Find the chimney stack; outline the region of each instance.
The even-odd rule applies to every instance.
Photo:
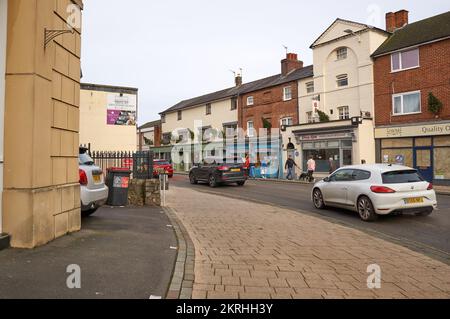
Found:
[[[408,24],[409,20],[409,13],[408,11],[403,9],[398,11],[394,13],[390,12],[386,14],[386,31],[390,32],[394,32],[394,31],[403,27]]]
[[[284,76],[295,70],[302,68],[303,68],[303,61],[299,61],[298,58],[297,54],[293,53],[287,53],[286,59],[282,60],[281,63],[281,72],[283,76]]]
[[[243,82],[242,81],[242,76],[241,74],[237,74],[235,78],[235,83],[236,87],[240,87],[241,86]]]

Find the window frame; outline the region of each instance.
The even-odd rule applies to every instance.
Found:
[[[337,108],[338,110],[339,121],[340,120],[346,120],[350,119],[350,111],[349,106],[341,106]],[[347,111],[346,113],[342,112],[342,115],[348,114],[347,115],[347,117],[344,116],[341,116],[341,111],[343,111],[345,108]]]
[[[346,47],[341,47],[337,49],[336,50],[336,57],[337,61],[339,61],[347,59],[348,55],[348,48]],[[345,50],[345,57],[340,57],[339,52],[340,51],[342,50]]]
[[[283,87],[283,101],[289,101],[293,99],[293,97],[292,86],[285,86],[287,87]],[[288,88],[289,90],[289,98],[287,98],[287,93],[286,95]]]
[[[337,87],[340,88],[348,87],[349,85],[349,79],[348,74],[341,74],[336,76]],[[344,80],[344,79],[346,80],[346,84],[344,85],[339,85],[340,81]]]
[[[231,101],[231,108],[230,110],[232,111],[237,110],[238,106],[237,102],[237,98],[232,98]]]
[[[402,93],[392,94],[392,116],[401,116],[408,115],[421,114],[422,112],[422,99],[421,92],[422,91],[418,90],[416,91],[404,92]],[[403,111],[404,107],[403,98],[406,95],[412,95],[415,94],[419,94],[419,111],[415,112],[411,112],[405,113]],[[397,97],[401,97],[401,108],[402,112],[400,113],[395,113],[395,98]]]
[[[284,117],[280,119],[280,125],[285,126],[292,126],[293,124],[293,117],[291,116],[286,116],[288,117]],[[288,123],[290,119],[291,124],[283,124],[284,119],[285,120],[289,120],[287,121]]]
[[[307,94],[311,94],[315,92],[315,88],[314,81],[310,81],[310,82],[305,83],[306,91]],[[312,91],[309,91],[309,89],[311,89],[312,87]]]
[[[415,69],[420,67],[420,51],[419,47],[416,47],[416,48],[405,50],[394,52],[390,54],[391,68],[391,73],[401,72],[403,71]],[[402,53],[409,52],[411,51],[417,51],[418,55],[417,64],[417,66],[410,67],[406,68],[403,68],[402,55]],[[399,69],[395,70],[394,71],[393,64],[393,59],[396,54],[400,55],[399,56]]]
[[[245,104],[248,106],[253,106],[254,104],[254,96],[248,96],[246,100],[247,103]],[[251,99],[251,103],[249,102]]]
[[[308,111],[310,112],[306,112],[306,119],[308,124],[313,123],[314,123],[313,112],[314,111]]]
[[[206,115],[211,115],[212,111],[211,112],[212,106],[211,108],[211,103],[207,103],[206,105],[206,109],[205,111]]]
[[[182,119],[182,110],[178,110],[180,111],[177,111],[177,121],[181,121]]]
[[[163,114],[161,116],[161,122],[162,124],[166,123],[166,116],[167,115]]]
[[[248,137],[254,137],[254,120],[248,120],[247,123],[247,133]],[[249,123],[252,123],[252,131],[250,131],[249,127]]]

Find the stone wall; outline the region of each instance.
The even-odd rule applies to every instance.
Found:
[[[160,187],[160,183],[158,179],[140,180],[136,179],[132,179],[129,185],[128,200],[128,204],[132,206],[161,206]]]

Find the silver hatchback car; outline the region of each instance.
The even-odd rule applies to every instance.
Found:
[[[436,194],[431,183],[425,181],[415,169],[406,166],[383,164],[376,164],[372,165],[361,165],[344,167],[336,171],[328,177],[314,185],[312,192],[312,200],[316,208],[322,209],[326,206],[340,207],[358,212],[361,219],[365,221],[375,221],[379,215],[395,213],[415,214],[425,216],[431,214],[437,207]]]

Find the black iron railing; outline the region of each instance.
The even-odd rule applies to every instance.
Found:
[[[128,168],[132,173],[132,177],[138,179],[149,179],[153,178],[153,161],[154,157],[153,152],[149,151],[134,152],[120,151],[91,151],[90,145],[83,145],[79,146],[87,149],[89,154],[94,161],[96,165],[100,167],[106,175],[106,173],[108,168],[118,167],[119,168]]]

